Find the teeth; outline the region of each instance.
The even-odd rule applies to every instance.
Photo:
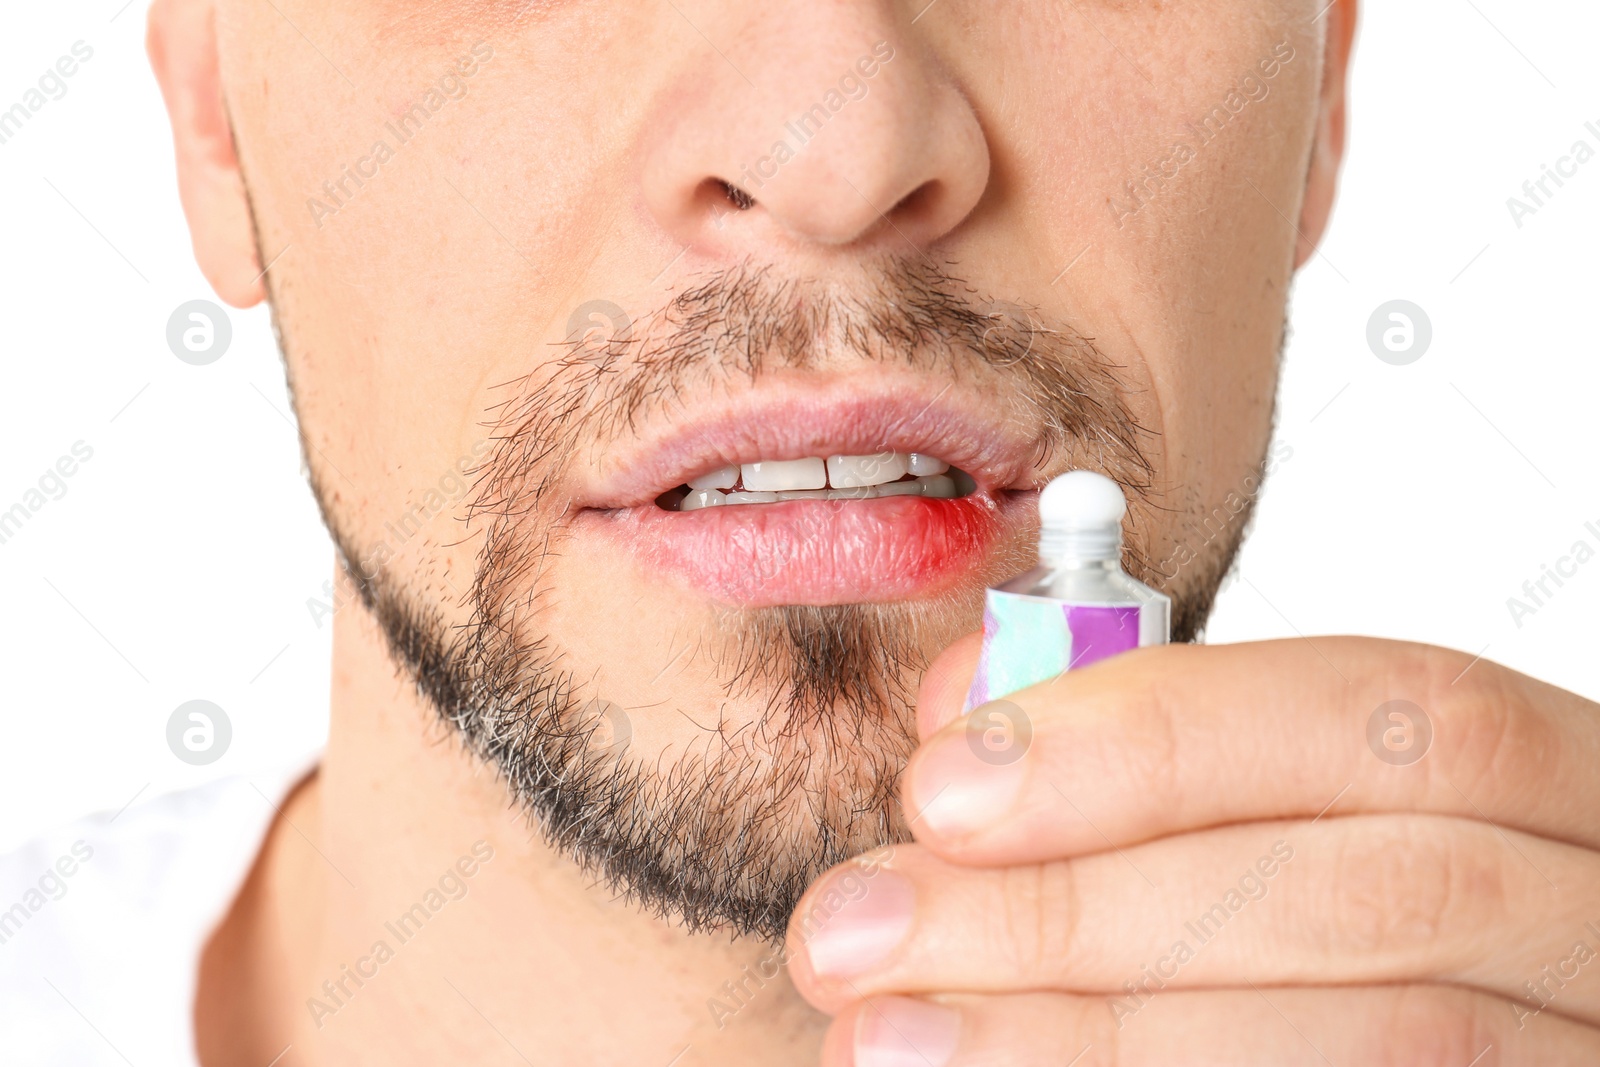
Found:
[[[729,502],[723,493],[713,488],[692,490],[679,504],[679,511],[696,510],[700,508],[723,505]]]
[[[743,464],[741,470],[744,489],[751,491],[768,491],[822,489],[828,485],[826,466],[821,458],[811,458],[787,461],[767,461]]]
[[[702,474],[662,499],[661,506],[667,508],[688,511],[717,506],[811,500],[856,500],[901,496],[920,496],[932,499],[952,499],[976,491],[971,476],[928,454],[884,452],[866,455],[844,455],[730,465]]]
[[[713,489],[730,489],[737,485],[740,475],[740,467],[732,465],[728,465],[691,480],[687,483],[690,489],[696,490]]]
[[[903,477],[908,471],[908,455],[891,452],[885,452],[873,455],[841,455],[829,457],[826,464],[828,484],[836,488],[850,488],[876,485],[894,482]]]

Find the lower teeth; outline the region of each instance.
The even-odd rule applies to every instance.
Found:
[[[657,503],[668,510],[688,511],[717,506],[745,504],[762,504],[798,500],[858,500],[898,496],[918,496],[934,499],[953,499],[970,493],[974,487],[971,477],[951,467],[947,473],[912,478],[871,486],[835,489],[794,490],[770,492],[755,492],[736,489],[692,489],[682,487],[663,496]]]

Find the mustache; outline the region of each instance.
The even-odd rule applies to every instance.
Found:
[[[1150,435],[1132,416],[1116,366],[1089,337],[1064,322],[1048,319],[1033,305],[989,298],[945,268],[933,263],[888,258],[858,285],[776,277],[772,268],[739,265],[703,274],[638,320],[613,307],[610,335],[597,339],[574,335],[559,344],[567,351],[551,365],[499,385],[507,398],[490,408],[496,452],[482,470],[497,475],[474,502],[474,513],[493,515],[508,498],[541,499],[554,489],[578,450],[631,435],[643,419],[677,412],[719,385],[755,381],[777,370],[805,371],[854,364],[894,365],[958,381],[999,387],[1013,409],[1001,414],[1039,426],[1040,462],[1070,442],[1102,470],[1135,492],[1147,489],[1154,469],[1144,450]]]
[[[857,285],[778,277],[771,268],[741,264],[702,274],[639,321],[623,319],[605,339],[567,338],[561,358],[499,386],[506,398],[488,408],[492,450],[475,472],[465,514],[468,527],[485,524],[484,555],[498,566],[480,568],[470,597],[485,618],[503,618],[561,541],[562,513],[540,519],[578,455],[634,434],[644,419],[684,413],[693,399],[735,382],[755,382],[768,373],[856,363],[892,365],[981,386],[1004,398],[1007,409],[996,414],[1038,428],[1038,464],[1069,448],[1137,495],[1149,490],[1154,468],[1144,448],[1153,435],[1132,416],[1117,365],[1087,335],[1026,303],[988,298],[948,269],[933,262],[887,258]],[[1130,546],[1130,569],[1146,570],[1141,553]]]

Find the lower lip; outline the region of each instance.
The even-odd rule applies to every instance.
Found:
[[[1014,501],[977,493],[958,499],[893,497],[870,500],[804,501],[710,507],[687,512],[669,512],[653,505],[595,513],[646,567],[667,572],[712,599],[740,607],[840,604],[883,601],[932,594],[978,572],[1009,521]]]

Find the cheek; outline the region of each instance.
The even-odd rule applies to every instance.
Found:
[[[1252,471],[1267,442],[1295,237],[1320,77],[1318,42],[1297,11],[1255,2],[1232,5],[1225,26],[1210,12],[1189,8],[1155,11],[1140,4],[1095,16],[1110,40],[1147,42],[1121,54],[1097,33],[1081,33],[1081,21],[1063,20],[1058,39],[1042,33],[1024,42],[1002,106],[998,95],[987,106],[1006,118],[1003,178],[1036,221],[1023,238],[1049,278],[1073,264],[1049,289],[1085,321],[1087,331],[1128,365],[1137,417],[1156,434],[1157,462],[1169,486],[1190,485],[1203,499],[1220,498]],[[1260,63],[1285,49],[1295,50],[1271,79],[1262,79]],[[1266,96],[1251,101],[1245,84],[1265,86]],[[1048,82],[1024,83],[1035,71],[1051,71]]]
[[[605,240],[632,196],[626,153],[630,118],[595,80],[587,57],[613,37],[624,52],[641,34],[624,17],[602,27],[549,17],[560,5],[534,5],[543,28],[506,26],[500,4],[467,4],[448,35],[394,36],[382,66],[348,72],[361,88],[355,92],[298,34],[271,21],[235,26],[231,61],[247,65],[230,88],[265,259],[285,250],[273,269],[274,295],[313,462],[327,464],[322,479],[366,500],[374,522],[398,513],[486,434],[506,388],[558,357],[573,307],[597,296],[634,306],[629,294],[600,279],[654,277],[669,258],[647,240]],[[369,4],[370,25],[353,25],[349,11],[328,12],[306,30],[324,41],[371,39],[386,32]],[[427,94],[467,57],[477,64],[461,98]],[[294,144],[292,154],[251,149]]]

